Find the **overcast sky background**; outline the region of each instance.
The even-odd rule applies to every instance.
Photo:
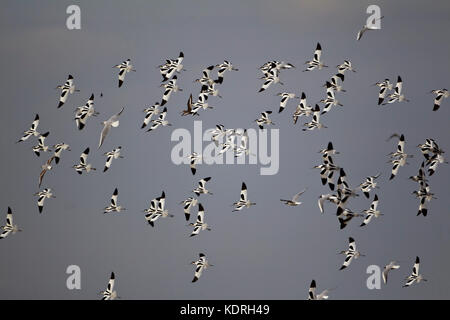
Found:
[[[427,94],[431,89],[448,88],[450,7],[449,1],[244,1],[165,1],[3,1],[0,14],[3,70],[0,95],[3,106],[0,121],[2,191],[0,195],[2,225],[9,205],[22,231],[0,242],[0,299],[99,299],[98,291],[105,289],[111,270],[116,273],[116,288],[122,299],[305,299],[311,279],[316,279],[319,289],[334,288],[329,299],[450,299],[450,234],[449,165],[440,165],[429,185],[438,198],[430,203],[428,217],[416,217],[419,202],[411,193],[418,186],[407,177],[416,174],[423,157],[415,146],[430,137],[449,153],[449,100],[444,100],[439,111],[432,113],[433,95]],[[279,98],[273,95],[282,91],[305,92],[311,105],[325,96],[324,82],[337,71],[334,67],[349,58],[358,72],[346,74],[344,88],[348,91],[337,96],[345,106],[321,117],[328,130],[301,132],[305,117],[294,127],[291,116],[298,101],[290,101],[285,111],[272,117],[280,131],[280,167],[277,176],[260,176],[259,165],[202,165],[193,178],[188,166],[175,166],[170,159],[172,131],[177,128],[193,129],[193,118],[179,115],[190,93],[198,94],[199,85],[193,83],[205,66],[220,63],[226,58],[241,70],[227,73],[219,89],[224,99],[210,98],[214,109],[200,113],[204,130],[220,123],[230,128],[257,126],[252,121],[264,110],[278,111]],[[378,181],[379,208],[385,215],[363,228],[354,220],[341,232],[331,204],[322,216],[316,203],[319,195],[330,191],[321,185],[318,171],[310,169],[322,160],[318,150],[324,148],[330,140],[341,154],[333,159],[346,170],[350,185],[356,187],[367,176],[382,173]],[[182,49],[186,71],[177,76],[183,92],[173,94],[167,106],[171,126],[147,133],[139,128],[144,116],[142,109],[161,99],[160,75],[156,67],[167,58],[176,58]],[[14,145],[38,113],[41,117],[39,132],[51,131],[46,142],[51,145],[63,141],[70,144],[72,151],[63,153],[60,164],[45,176],[43,186],[52,188],[57,198],[46,200],[43,214],[39,216],[36,201],[40,168],[50,154],[36,158],[31,149],[36,139]],[[201,177],[213,177],[208,186],[214,195],[202,195],[200,201],[206,209],[206,221],[214,230],[190,239],[180,202],[188,196]],[[405,94],[411,102],[377,107],[378,90],[370,85],[387,77],[393,82],[399,74],[403,77]],[[285,86],[273,85],[265,93],[257,93],[261,84],[259,66],[272,59],[291,62],[298,68],[280,73]],[[393,181],[388,181],[390,173],[387,154],[396,149],[396,141],[385,142],[393,132],[406,134],[406,152],[415,155]],[[366,267],[373,264],[383,266],[393,260],[400,261],[401,269],[391,272],[389,283],[380,290],[366,289]],[[168,208],[176,217],[157,221],[155,228],[148,227],[141,211],[164,189]],[[85,104],[91,93],[95,93],[95,107],[101,116],[89,119],[86,128],[79,133],[72,118],[75,107]],[[367,19],[366,7],[378,3],[384,17],[381,30],[366,33],[360,43],[355,40],[357,32]],[[344,257],[336,253],[347,248],[349,236],[355,237],[358,249],[367,256],[353,261],[349,269],[338,271]],[[301,72],[303,63],[311,58],[317,42],[321,42],[324,62],[332,68],[306,73]],[[124,107],[119,127],[113,129],[99,152],[97,148],[102,122]],[[59,91],[53,89],[65,81],[70,72],[80,93],[70,95],[64,107],[57,109]],[[189,263],[201,252],[206,253],[212,265],[195,285],[191,283],[194,269]],[[415,257],[421,256],[421,272],[429,281],[403,289],[403,279],[410,274]],[[81,7],[82,30],[66,29],[66,7],[75,3]],[[127,74],[123,88],[117,88],[117,70],[110,67],[130,57],[138,72]],[[72,167],[86,147],[92,148],[88,160],[99,170],[79,176]],[[247,182],[249,199],[258,205],[237,213],[229,206],[238,199],[242,181]],[[82,290],[66,289],[66,267],[73,264],[81,267]],[[102,215],[115,187],[119,188],[119,203],[128,209],[125,213]],[[114,161],[108,173],[102,172],[106,152],[122,145],[124,159]],[[307,186],[302,205],[294,208],[282,205],[279,198],[288,198]],[[369,201],[362,196],[348,203],[354,212],[369,208],[373,193]]]

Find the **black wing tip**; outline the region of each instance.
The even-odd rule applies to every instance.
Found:
[[[8,207],[8,214],[12,214],[12,210],[11,207]]]
[[[198,205],[199,211],[204,211],[204,208],[202,204],[200,202]]]

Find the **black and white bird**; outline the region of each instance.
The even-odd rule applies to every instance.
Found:
[[[316,281],[314,280],[312,280],[309,288],[308,295],[308,300],[323,300],[328,299],[329,296],[328,295],[329,290],[323,290],[320,294],[316,295]]]
[[[304,92],[303,91],[300,100],[300,102],[295,111],[293,115],[294,124],[296,124],[299,117],[304,116],[309,116],[313,115],[313,108],[307,104],[306,100],[306,96]]]
[[[399,266],[396,261],[391,261],[389,264],[384,267],[382,274],[383,281],[386,285],[387,283],[388,278],[388,274],[391,270],[395,270],[400,268],[400,264]]]
[[[198,205],[198,210],[197,219],[195,223],[190,223],[189,226],[194,227],[194,229],[190,235],[190,237],[192,237],[199,234],[200,232],[201,231],[206,230],[211,231],[211,229],[205,221],[204,217],[205,213],[203,205],[200,202]]]
[[[198,200],[196,198],[192,197],[188,197],[188,198],[181,202],[179,203],[184,205],[184,214],[187,222],[190,218],[190,210],[198,204]]]
[[[242,210],[244,208],[248,208],[252,206],[257,204],[252,202],[248,200],[248,194],[247,187],[245,183],[246,182],[242,182],[241,190],[240,194],[240,198],[238,202],[233,203],[234,208],[233,211],[233,212]]]
[[[202,159],[202,155],[197,154],[199,153],[194,152],[193,153],[188,156],[188,157],[190,161],[190,168],[193,175],[195,175],[197,169],[196,168],[196,164]]]
[[[331,156],[325,153],[323,155],[323,163],[319,165],[314,166],[313,168],[315,169],[319,169],[320,171],[320,176],[322,185],[324,185],[328,183],[329,188],[333,191],[335,185],[333,179],[333,173],[341,168],[339,167],[334,164]]]
[[[180,51],[178,59],[167,59],[165,64],[159,66],[160,70],[160,72],[163,78],[162,82],[164,82],[170,79],[174,76],[175,72],[179,73],[184,70],[184,68],[182,64],[182,62],[184,59],[184,53]]]
[[[339,270],[342,270],[346,268],[351,264],[352,260],[364,255],[359,252],[356,248],[356,244],[355,240],[351,237],[349,237],[349,245],[348,250],[344,251],[341,251],[340,254],[344,254],[346,257],[343,264],[340,268]]]
[[[75,120],[78,129],[81,130],[84,128],[88,119],[93,116],[95,117],[99,115],[99,112],[95,111],[94,106],[94,94],[92,94],[87,102],[84,106],[81,106],[76,109]]]
[[[432,156],[426,161],[426,165],[428,166],[428,175],[431,176],[434,174],[437,169],[438,165],[444,163],[448,164],[444,157],[441,153],[437,153]]]
[[[317,43],[317,44],[312,61],[307,61],[306,60],[305,65],[308,65],[306,69],[302,71],[311,71],[317,68],[317,69],[321,70],[322,68],[327,67],[321,60],[322,49],[320,43]]]
[[[353,67],[351,62],[348,60],[344,60],[344,62],[336,67],[338,68],[338,73],[343,74],[347,71],[349,71],[356,72],[356,71]]]
[[[211,72],[214,68],[214,65],[211,65],[202,70],[202,77],[194,80],[194,82],[197,82],[203,85],[204,86],[208,86],[215,83],[211,76]]]
[[[87,159],[90,149],[88,148],[86,148],[81,155],[79,164],[74,165],[73,168],[75,168],[76,172],[81,175],[84,172],[82,171],[86,171],[88,173],[92,170],[96,171],[96,168],[93,168],[92,165],[87,163]]]
[[[336,92],[346,92],[345,88],[344,90],[342,84],[344,81],[344,75],[340,73],[336,73],[338,74],[333,75],[330,79],[331,88]],[[323,86],[327,86],[327,84],[326,84]]]
[[[215,83],[222,84],[223,82],[225,72],[230,71],[239,71],[239,69],[235,67],[234,67],[232,63],[226,60],[223,60],[225,61],[221,64],[218,64],[214,67],[218,68],[217,74],[218,78],[215,81]]]
[[[68,75],[68,77],[66,81],[63,85],[59,85],[55,88],[61,90],[60,98],[59,101],[58,108],[62,107],[67,100],[69,94],[73,94],[75,92],[79,92],[79,90],[75,89],[74,80],[73,76],[72,75]]]
[[[165,88],[161,102],[161,104],[159,105],[163,106],[167,103],[172,93],[175,92],[183,91],[177,84],[177,76],[175,75],[170,81],[164,84],[161,84],[160,86]]]
[[[56,198],[53,194],[50,188],[46,188],[41,191],[37,193],[34,194],[34,196],[38,196],[38,203],[37,201],[39,213],[42,213],[45,199]]]
[[[56,163],[57,164],[58,164],[62,153],[62,151],[71,151],[70,146],[67,144],[63,142],[61,143],[60,143],[53,145],[54,154],[53,157]]]
[[[375,30],[379,30],[379,28],[375,28],[371,25],[368,26],[367,23],[358,31],[356,38],[358,42],[366,31]],[[384,19],[384,16],[380,16],[382,17],[372,19],[374,24],[376,22],[374,21],[381,20],[383,17]]]
[[[157,101],[155,104],[151,106],[144,109],[143,112],[145,113],[145,117],[142,126],[141,124],[141,129],[145,128],[151,121],[153,116],[155,115],[155,116],[159,115],[161,111],[159,107],[160,107],[160,105]]]
[[[397,145],[397,149],[395,152],[391,152],[389,155],[392,159],[388,162],[391,162],[393,166],[392,165],[391,175],[389,179],[390,180],[392,180],[398,174],[399,168],[407,164],[407,158],[411,158],[413,156],[406,153],[405,152],[405,138],[403,134],[401,134]],[[394,134],[390,137],[399,136],[396,134]]]
[[[354,189],[350,187],[347,181],[347,177],[344,169],[340,167],[340,175],[337,182],[337,191],[340,196],[345,199],[345,197],[357,197],[360,195],[357,193],[357,189]]]
[[[41,152],[47,152],[51,151],[50,147],[46,145],[45,144],[45,139],[48,137],[49,133],[50,132],[46,132],[46,133],[40,135],[38,139],[38,144],[32,148],[35,154],[39,157]]]
[[[192,282],[196,282],[201,276],[204,270],[205,270],[209,267],[213,266],[213,265],[209,263],[205,254],[201,253],[199,255],[199,259],[195,261],[193,261],[190,263],[196,266],[194,276]]]
[[[111,200],[110,205],[104,208],[104,212],[103,213],[120,212],[125,211],[126,209],[118,204],[118,190],[116,187],[115,189],[112,196],[111,195]]]
[[[379,90],[378,101],[378,105],[381,105],[384,101],[385,98],[388,91],[392,90],[394,84],[390,83],[389,79],[387,79],[383,80],[383,81],[375,83],[374,85],[378,86],[380,88]]]
[[[360,184],[358,188],[361,189],[361,190],[367,199],[368,199],[370,194],[368,193],[373,189],[378,188],[377,185],[376,179],[380,176],[380,173],[378,173],[378,174],[374,176],[370,176],[366,177],[364,182]]]
[[[119,298],[116,291],[114,290],[115,280],[115,276],[114,272],[111,272],[110,278],[106,289],[105,291],[101,291],[100,294],[102,295],[102,299],[100,300],[114,300],[118,298]]]
[[[130,59],[126,59],[128,60],[124,61],[120,64],[113,66],[113,68],[117,68],[119,69],[118,80],[118,87],[120,88],[122,85],[124,81],[125,77],[125,75],[131,71],[137,72],[136,71],[135,69],[134,69]]]
[[[344,106],[336,99],[333,86],[328,80],[325,85],[327,89],[326,90],[327,98],[321,100],[319,101],[325,105],[323,110],[321,114],[324,114],[330,111],[333,106]]]
[[[152,124],[150,128],[146,131],[148,132],[152,131],[161,126],[166,127],[164,126],[169,126],[173,125],[166,120],[165,121],[167,114],[167,108],[165,107],[161,113],[159,115],[157,119],[151,120]]]
[[[265,80],[264,81],[261,87],[258,92],[261,92],[267,90],[270,86],[270,85],[274,83],[274,84],[278,83],[281,85],[285,85],[280,81],[279,72],[277,69],[270,69],[261,79]]]
[[[393,93],[388,96],[389,100],[386,102],[382,105],[391,104],[398,101],[399,102],[409,102],[409,101],[402,92],[403,82],[402,83],[402,78],[399,76],[398,76],[396,85],[394,89],[394,93]]]
[[[268,124],[274,125],[273,121],[269,118],[269,115],[273,112],[271,111],[264,111],[266,112],[262,112],[260,118],[254,120],[257,124],[258,126],[261,130],[264,129],[264,125],[270,125]]]
[[[418,199],[419,197],[420,204],[419,202],[419,207],[417,215],[418,216],[422,214],[423,216],[427,216],[428,210],[426,207],[426,202],[430,202],[432,199],[436,199],[436,197],[434,197],[434,193],[432,193],[429,185],[425,182],[421,182],[420,184],[420,188],[418,191],[414,191],[413,193]]]
[[[341,230],[345,228],[350,222],[353,218],[358,217],[362,217],[363,215],[359,213],[354,212],[351,210],[347,208],[340,209],[342,210],[337,211],[338,223],[339,221],[340,228]],[[338,209],[342,208],[338,206]]]
[[[416,257],[416,258],[411,275],[406,278],[406,282],[404,286],[402,287],[408,287],[415,283],[419,283],[423,281],[427,281],[427,279],[424,279],[422,275],[420,274],[419,273],[420,261],[419,257]]]
[[[122,113],[123,113],[124,109],[124,107],[122,107],[121,111],[118,113],[112,116],[107,120],[102,122],[103,128],[101,132],[98,148],[99,149],[103,144],[105,139],[109,132],[112,127],[118,127],[120,123],[119,118]]]
[[[39,116],[40,115],[36,114],[35,118],[31,125],[30,129],[24,131],[23,136],[15,143],[19,143],[25,141],[32,136],[36,137],[40,136],[40,134],[37,130],[37,128],[39,124]]]
[[[379,210],[377,210],[378,205],[379,201],[378,196],[375,194],[374,198],[369,209],[363,211],[365,214],[366,215],[364,220],[360,226],[362,226],[361,227],[366,225],[370,222],[373,217],[377,218],[383,215]]]
[[[109,152],[104,153],[105,156],[107,157],[103,172],[106,172],[111,166],[113,158],[114,159],[124,158],[123,157],[120,153],[122,147],[120,146],[116,148]]]
[[[298,193],[293,196],[291,200],[281,199],[280,200],[280,201],[289,206],[297,206],[303,203],[299,201],[298,201],[300,196],[306,191],[306,187],[305,189]]]
[[[335,150],[331,141],[330,141],[327,146],[327,148],[320,150],[319,153],[329,156],[329,155],[333,155],[340,154],[337,150]]]
[[[6,218],[6,222],[5,226],[1,226],[0,228],[3,230],[0,235],[0,239],[6,238],[9,234],[14,234],[22,231],[18,226],[13,224],[13,218],[12,211],[10,207],[8,207],[7,215]]]
[[[413,180],[415,182],[421,183],[429,181],[426,179],[425,168],[425,162],[423,161],[420,166],[418,174],[414,176],[410,176],[409,179]]]
[[[313,116],[311,121],[309,122],[304,123],[303,126],[306,127],[301,130],[305,131],[311,131],[315,129],[318,129],[327,128],[324,124],[320,122],[320,117],[321,113],[320,111],[320,107],[316,104],[314,109],[313,110]]]
[[[163,190],[161,196],[152,200],[151,199],[150,207],[143,211],[146,213],[145,218],[147,220],[148,224],[154,227],[154,223],[160,218],[174,217],[173,215],[169,213],[168,209],[165,208],[166,197],[164,192]]]
[[[243,129],[245,130],[243,132],[239,134],[235,133],[236,135],[240,135],[240,141],[239,146],[234,146],[235,157],[239,157],[243,155],[249,155],[256,156],[252,153],[250,153],[249,144],[249,137],[247,129]]]
[[[281,93],[279,93],[276,95],[281,97],[279,112],[280,114],[286,107],[287,103],[289,99],[299,98],[295,93],[283,92]]]
[[[448,98],[450,95],[449,91],[446,89],[435,89],[437,90],[433,90],[429,93],[432,93],[436,95],[434,102],[433,111],[437,111],[440,107],[440,105],[442,101],[444,98]]]
[[[208,96],[210,96],[222,98],[222,97],[219,92],[220,91],[216,88],[216,84],[215,82],[211,83],[213,84],[203,85],[201,89],[201,93],[203,93],[207,95]]]
[[[206,188],[206,183],[211,180],[211,177],[207,177],[202,179],[198,182],[198,187],[193,190],[192,192],[193,192],[198,196],[200,196],[202,194],[208,194],[212,195],[212,193],[208,190]]]

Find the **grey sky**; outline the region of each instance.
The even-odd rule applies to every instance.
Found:
[[[416,173],[422,158],[415,146],[431,136],[449,153],[449,100],[443,102],[439,112],[432,112],[433,96],[426,93],[432,89],[448,88],[450,45],[448,39],[450,2],[444,1],[279,1],[166,1],[4,1],[0,11],[3,71],[0,94],[3,104],[0,131],[2,149],[0,209],[2,225],[9,205],[14,211],[14,220],[24,231],[0,242],[0,299],[97,299],[96,293],[105,287],[111,270],[116,273],[118,294],[125,299],[306,299],[310,279],[316,279],[319,289],[337,287],[329,294],[332,299],[449,299],[450,237],[448,165],[441,165],[429,182],[438,199],[429,204],[429,217],[416,217],[418,202],[411,193],[418,186],[406,178]],[[346,75],[345,92],[337,97],[344,105],[321,118],[328,129],[304,133],[300,128],[304,118],[294,127],[291,116],[298,101],[290,101],[284,113],[272,117],[280,131],[280,168],[277,176],[259,176],[259,165],[200,166],[194,178],[186,166],[174,166],[170,160],[171,132],[178,127],[193,130],[193,119],[178,116],[190,93],[197,94],[200,87],[192,82],[206,66],[229,60],[241,70],[227,73],[220,89],[223,99],[210,99],[215,109],[200,113],[204,130],[222,122],[228,128],[256,126],[252,121],[264,110],[278,110],[279,98],[273,94],[283,91],[305,92],[311,105],[325,96],[324,82],[337,70],[332,68],[306,73],[301,72],[303,62],[311,58],[317,42],[322,43],[324,63],[333,67],[349,58],[358,72]],[[331,140],[341,153],[333,159],[346,170],[350,185],[357,186],[367,176],[382,172],[379,182],[380,209],[385,215],[362,229],[355,220],[341,232],[330,204],[322,216],[317,206],[318,195],[330,192],[320,184],[319,173],[311,168],[322,160],[317,152]],[[52,188],[57,198],[46,201],[43,215],[38,214],[35,196],[40,168],[48,156],[35,157],[31,149],[34,141],[14,144],[38,112],[41,132],[51,131],[47,143],[67,142],[73,151],[64,153],[59,165],[46,175],[43,186]],[[168,104],[168,119],[173,125],[148,133],[139,129],[144,116],[141,109],[161,99],[160,77],[157,66],[167,58],[175,58],[182,49],[186,71],[177,76],[183,92],[173,94]],[[200,178],[212,176],[209,186],[214,195],[199,197],[212,230],[190,239],[179,202],[186,198]],[[393,80],[399,75],[403,78],[405,95],[412,101],[378,108],[375,82],[388,78]],[[281,73],[284,86],[274,85],[265,93],[256,93],[261,84],[259,66],[271,59],[289,61],[298,67]],[[125,159],[114,161],[110,171],[79,175],[71,168],[86,147],[92,147],[88,160],[101,170],[105,159],[102,154],[120,145]],[[406,134],[406,151],[415,155],[392,182],[387,180],[391,169],[386,155],[395,149],[396,141],[384,142],[394,132]],[[388,285],[377,291],[366,289],[367,265],[385,265],[392,260],[401,260],[401,269],[391,273]],[[167,194],[167,206],[176,218],[159,220],[153,229],[147,225],[141,212],[163,189]],[[355,35],[367,18],[366,9],[369,4],[378,4],[384,17],[381,31],[368,32],[359,43]],[[75,107],[85,104],[91,93],[95,93],[95,107],[101,114],[89,120],[85,129],[79,133],[72,118]],[[347,248],[347,237],[353,236],[365,257],[355,260],[347,270],[337,271],[344,258],[336,253]],[[80,92],[72,95],[61,109],[56,110],[59,92],[53,89],[71,73]],[[119,111],[125,105],[119,128],[113,128],[100,151],[96,150],[103,121]],[[207,254],[214,267],[205,271],[198,283],[192,284],[193,268],[189,264],[201,251]],[[82,30],[69,32],[66,27],[66,6],[77,3],[81,8]],[[403,278],[410,274],[416,254],[421,258],[421,272],[429,281],[404,289]],[[246,181],[250,199],[258,205],[233,214],[230,205],[238,199],[241,182]],[[67,291],[65,269],[72,264],[81,266],[82,290]],[[138,72],[127,74],[123,88],[117,89],[117,70],[110,67],[130,57]],[[102,215],[102,208],[107,205],[115,187],[119,188],[119,202],[128,209],[124,214]],[[301,207],[285,207],[279,201],[307,187]],[[348,203],[355,212],[368,208],[372,201],[361,197]]]

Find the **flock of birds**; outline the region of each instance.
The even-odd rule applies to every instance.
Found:
[[[373,191],[378,188],[377,181],[381,173],[368,177],[355,188],[350,187],[345,170],[334,162],[333,157],[339,153],[334,147],[331,141],[326,147],[318,152],[322,155],[322,163],[313,167],[320,170],[321,183],[333,192],[320,195],[318,199],[319,212],[324,213],[326,203],[334,204],[340,229],[346,228],[353,219],[362,218],[360,227],[365,227],[375,218],[381,217],[378,194],[374,194],[369,208],[360,212],[352,211],[348,206],[350,199],[358,197],[360,192],[369,200]],[[349,59],[336,67],[338,71],[324,84],[326,96],[313,106],[308,105],[304,91],[299,95],[289,92],[282,92],[277,94],[281,99],[277,113],[282,113],[286,108],[290,100],[299,99],[299,103],[292,115],[294,125],[302,117],[312,118],[303,124],[303,131],[327,128],[321,121],[321,115],[325,115],[336,107],[344,107],[336,98],[336,93],[347,91],[342,87],[347,71],[356,72]],[[172,94],[184,91],[177,84],[177,75],[185,70],[183,65],[184,55],[181,51],[178,58],[166,60],[159,68],[164,90],[161,101],[143,110],[145,114],[141,129],[147,129],[148,132],[171,125],[167,119],[167,104]],[[224,77],[227,72],[239,70],[230,62],[225,60],[222,64],[208,66],[194,82],[201,84],[200,92],[195,100],[190,93],[186,109],[181,111],[181,116],[199,116],[200,112],[213,108],[208,102],[210,97],[222,98],[217,87],[224,82]],[[435,198],[427,179],[434,174],[439,164],[447,163],[443,156],[444,152],[434,139],[430,138],[418,146],[424,158],[417,175],[409,178],[419,184],[419,190],[412,192],[419,200],[418,215],[427,216],[426,203]],[[44,143],[50,132],[40,133],[38,129],[40,115],[36,115],[30,127],[17,142],[20,143],[36,137],[38,141],[32,149],[38,158],[42,153],[52,153],[49,159],[42,165],[38,184],[40,188],[47,173],[60,162],[63,151],[71,151],[70,146],[63,142],[50,146]],[[180,202],[187,222],[191,220],[191,210],[197,206],[196,220],[187,225],[193,228],[190,237],[197,236],[203,231],[210,231],[211,227],[206,223],[204,206],[200,201],[201,195],[214,195],[207,187],[212,178],[206,177],[199,180],[196,186],[192,191],[194,195]],[[219,123],[211,132],[211,139],[220,150],[219,154],[231,151],[237,157],[251,155],[248,146],[248,136],[246,130],[228,129]],[[282,84],[280,77],[282,71],[296,68],[292,63],[272,60],[262,65],[259,69],[263,74],[260,92],[266,91],[274,84]],[[402,92],[403,86],[402,78],[398,76],[395,88],[388,78],[375,84],[379,88],[378,105],[383,105],[409,101]],[[148,208],[143,210],[145,219],[152,228],[160,218],[174,217],[165,206],[166,196],[163,190],[160,196],[152,199]],[[389,139],[398,138],[397,149],[388,155],[392,168],[390,180],[394,179],[411,156],[405,152],[405,138],[403,134],[393,134]],[[74,120],[78,129],[83,130],[91,117],[96,117],[100,114],[94,109],[94,93],[84,105],[76,108]],[[328,68],[322,60],[322,46],[317,43],[312,59],[305,62],[304,73]],[[75,88],[73,75],[69,75],[65,83],[57,87],[61,92],[57,107],[62,108],[70,95],[80,91]],[[347,250],[339,252],[346,257],[340,269],[348,268],[353,260],[365,256],[356,249],[356,241],[350,236]],[[111,129],[119,127],[119,119],[125,108],[104,121],[98,145],[99,150]],[[73,165],[73,169],[80,175],[96,170],[88,160],[90,148],[86,147],[80,157],[78,163]],[[233,205],[233,211],[240,211],[255,205],[248,197],[247,183],[242,182],[239,199]],[[199,253],[199,258],[191,263],[195,268],[193,282],[198,281],[204,270],[212,266],[204,253]],[[118,88],[122,87],[128,73],[136,71],[129,59],[113,67],[118,69]],[[12,209],[8,207],[6,222],[0,237],[2,239],[21,230],[13,221]],[[127,210],[118,203],[119,190],[115,188],[109,204],[103,211],[106,215]],[[45,188],[35,194],[39,213],[43,212],[45,200],[55,198],[51,188]],[[122,146],[119,146],[111,151],[103,153],[106,158],[103,172],[109,171],[114,160],[121,159]],[[411,274],[406,278],[405,287],[425,280],[419,272],[419,257],[417,257]],[[114,289],[115,275],[112,271],[106,290],[101,292],[103,300],[112,300],[119,297]],[[272,110],[263,111],[255,121],[260,130],[275,123],[270,119]],[[444,98],[449,98],[449,92],[445,89],[431,90],[436,96],[434,101],[433,112],[438,110]],[[316,281],[312,280],[309,290],[308,299],[320,300],[327,299],[329,290],[316,294]],[[308,190],[306,188],[289,199],[280,199],[286,206],[298,206],[303,203],[298,199]],[[192,175],[197,173],[197,165],[203,157],[195,152],[188,156]],[[384,267],[383,279],[386,284],[389,272],[400,267],[395,260]],[[365,26],[357,35],[358,41],[364,32],[371,29]]]

